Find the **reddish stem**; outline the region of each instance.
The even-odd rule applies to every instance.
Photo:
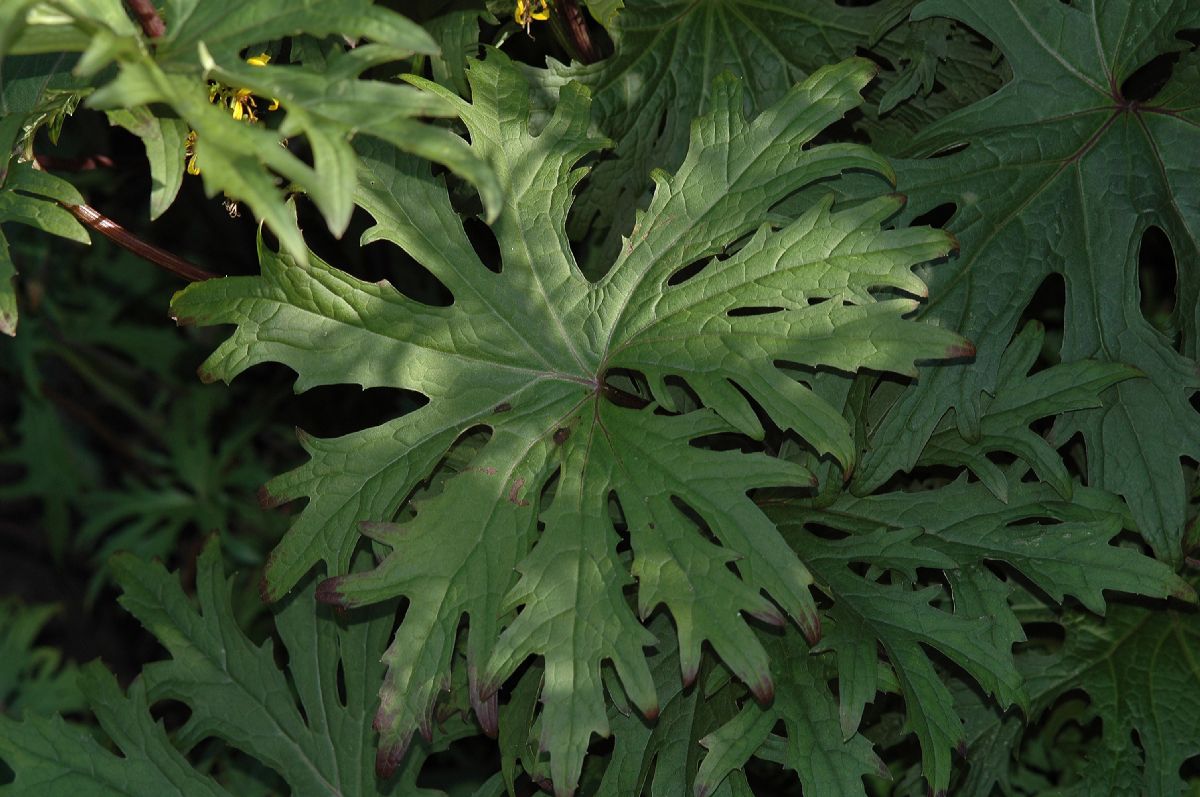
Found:
[[[556,29],[563,38],[566,45],[576,59],[585,64],[590,64],[599,60],[599,54],[588,30],[585,18],[576,0],[557,0],[552,7],[553,20]]]
[[[83,157],[70,158],[42,155],[36,155],[37,164],[45,170],[50,171],[68,171],[73,172],[94,170],[100,168],[108,168],[114,165],[112,159],[105,155],[94,155]]]
[[[73,205],[62,203],[62,206],[74,215],[81,223],[105,236],[121,247],[179,276],[191,281],[203,281],[219,276],[201,268],[178,256],[142,240],[89,205]]]
[[[126,0],[127,5],[133,13],[146,35],[151,39],[158,38],[164,35],[166,31],[165,24],[161,16],[151,0]]]

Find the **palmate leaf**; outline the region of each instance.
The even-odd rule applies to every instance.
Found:
[[[905,700],[908,724],[921,743],[924,774],[934,792],[944,793],[951,776],[951,751],[965,749],[966,737],[950,691],[922,648],[935,649],[957,665],[1004,708],[1014,704],[1029,709],[1025,680],[1014,664],[1012,646],[1025,638],[1019,621],[1006,602],[1007,586],[984,564],[1001,562],[1026,576],[1041,593],[1057,604],[1069,595],[1094,612],[1105,611],[1104,590],[1195,600],[1191,587],[1162,564],[1133,549],[1110,544],[1122,530],[1126,515],[1118,498],[1102,491],[1076,485],[1071,502],[1063,499],[1049,484],[1012,481],[1007,502],[1000,501],[985,486],[962,479],[935,490],[887,493],[859,499],[846,494],[826,507],[806,509],[790,502],[770,510],[785,535],[812,570],[818,585],[834,601],[829,613],[833,625],[821,644],[837,653],[842,732],[851,735],[877,690],[876,639],[886,654]],[[945,601],[943,587],[918,585],[918,567],[943,570],[953,601]],[[831,539],[828,529],[851,535],[842,539]],[[870,565],[864,576],[854,563]]]
[[[593,91],[597,127],[615,141],[611,155],[596,165],[582,191],[572,218],[571,237],[581,237],[593,224],[604,234],[623,232],[646,191],[643,175],[656,168],[674,170],[688,151],[690,121],[711,108],[711,77],[727,70],[746,81],[746,107],[762,110],[780,98],[793,84],[825,64],[853,55],[861,48],[871,47],[882,59],[898,64],[924,49],[924,36],[911,37],[908,26],[881,5],[860,8],[829,0],[793,0],[787,3],[752,0],[702,4],[688,0],[630,0],[615,16],[601,19],[615,43],[615,54],[593,65],[565,64],[550,60],[546,69],[532,72],[540,91],[553,98],[561,86],[576,80]],[[932,23],[960,80],[952,84],[964,97],[943,93],[931,102],[941,114],[985,95],[997,86],[988,52],[943,19]],[[928,122],[932,116],[918,111],[906,115],[902,123],[888,117],[889,129]],[[872,88],[877,95],[901,79],[900,74],[886,69]],[[879,127],[877,118],[867,126]]]
[[[1048,746],[1058,788],[1044,787],[1040,793],[1059,795],[1132,794],[1161,796],[1185,793],[1184,763],[1200,752],[1200,708],[1196,704],[1200,678],[1195,666],[1200,649],[1200,621],[1192,607],[1114,605],[1103,619],[1077,610],[1058,618],[1066,636],[1054,652],[1034,649],[1018,657],[1031,699],[1030,720],[1036,722],[1027,732],[1024,744]],[[1006,784],[1015,768],[1014,751],[1022,747],[1022,727],[1016,717],[970,704],[970,694],[963,700],[975,714],[968,728],[968,758],[973,762],[969,776],[954,793],[978,797],[993,794],[997,783]]]
[[[820,664],[811,657],[801,638],[793,632],[772,640],[768,646],[774,660],[780,662],[779,684],[773,701],[768,707],[749,702],[736,717],[703,739],[701,743],[708,751],[697,774],[694,794],[698,797],[709,797],[734,770],[743,768],[751,755],[771,760],[797,772],[805,792],[833,797],[866,795],[861,778],[868,773],[888,778],[888,769],[874,752],[869,741],[857,733],[843,734],[839,721],[837,702],[830,693]],[[787,737],[778,737],[771,732],[782,721]]]
[[[1065,464],[1052,445],[1028,427],[1034,421],[1057,414],[1101,406],[1100,394],[1113,384],[1142,375],[1139,371],[1121,363],[1084,360],[1058,365],[1030,374],[1043,345],[1046,333],[1040,324],[1032,321],[1016,336],[1001,360],[994,396],[983,396],[978,438],[968,441],[951,417],[944,418],[921,454],[917,465],[962,465],[968,467],[1001,501],[1008,500],[1008,479],[1002,468],[988,458],[989,452],[1006,451],[1028,464],[1042,481],[1052,485],[1063,498],[1070,499],[1073,483]]]
[[[195,130],[197,160],[209,196],[220,192],[245,204],[276,233],[291,255],[301,260],[308,255],[294,216],[285,205],[285,190],[303,189],[321,211],[330,230],[340,237],[351,216],[358,163],[351,142],[356,135],[377,136],[404,151],[437,161],[477,186],[490,216],[501,201],[495,177],[456,134],[420,120],[453,115],[448,102],[409,85],[358,79],[363,70],[415,54],[436,54],[437,45],[420,27],[398,14],[363,0],[334,3],[306,0],[281,5],[273,0],[226,1],[171,0],[165,4],[166,34],[150,44],[129,18],[120,0],[54,0],[41,6],[19,0],[0,19],[0,45],[8,42],[13,53],[82,52],[75,72],[94,80],[104,66],[116,61],[120,73],[88,97],[88,106],[114,113],[114,122],[130,128],[145,141],[154,179],[152,215],[163,213],[177,192],[184,156],[182,135]],[[351,49],[321,65],[247,66],[244,49],[300,33],[370,38],[371,44]],[[210,102],[209,79],[280,101],[284,119],[278,129],[246,124]],[[280,144],[303,134],[312,152],[312,166]],[[158,104],[170,107],[182,119],[156,119],[147,107]]]
[[[0,793],[47,795],[230,795],[216,780],[196,770],[184,754],[199,743],[215,736],[273,768],[295,795],[429,795],[414,784],[424,756],[411,756],[407,769],[389,782],[377,781],[373,775],[374,737],[368,721],[376,701],[374,686],[383,668],[379,660],[392,624],[394,605],[337,617],[314,606],[312,585],[296,594],[276,615],[276,627],[287,652],[287,675],[278,668],[270,642],[254,645],[237,626],[230,601],[230,585],[222,571],[220,550],[214,536],[197,560],[196,583],[199,609],[185,595],[178,579],[156,564],[148,564],[124,553],[112,562],[123,591],[121,603],[159,639],[172,658],[150,664],[125,694],[100,661],[85,666],[79,684],[103,731],[124,755],[115,755],[98,743],[90,729],[56,718],[30,717],[19,723],[0,715],[0,758],[15,772],[15,781]],[[191,711],[187,721],[172,739],[151,716],[148,708],[163,698],[183,701]],[[448,724],[443,741],[475,733],[473,726],[459,720]]]
[[[623,591],[636,575],[643,614],[665,603],[680,630],[683,676],[693,678],[704,640],[761,699],[772,692],[766,656],[738,615],[739,609],[781,623],[779,607],[813,638],[818,633],[808,571],[746,494],[755,487],[812,484],[808,470],[760,455],[705,448],[702,439],[732,432],[763,436],[748,393],[776,423],[849,468],[853,450],[842,416],[776,365],[797,362],[851,371],[864,367],[914,374],[914,360],[969,354],[969,345],[951,333],[902,320],[923,290],[910,267],[949,251],[951,239],[935,230],[879,230],[901,203],[890,195],[836,213],[823,201],[778,231],[765,224],[773,205],[796,189],[854,167],[887,172],[882,160],[858,145],[804,146],[854,105],[873,68],[861,59],[822,69],[753,121],[743,118],[741,84],[729,76],[715,81],[713,112],[695,122],[689,154],[675,175],[657,174],[655,197],[604,280],[590,283],[575,266],[564,228],[572,189],[584,174],[573,164],[603,142],[588,136],[589,96],[579,85],[563,89],[555,116],[536,138],[529,133],[529,87],[504,55],[494,53],[470,69],[473,105],[443,92],[470,129],[473,150],[497,171],[508,197],[493,227],[502,255],[499,275],[479,261],[442,184],[387,149],[366,150],[360,202],[378,221],[363,238],[396,242],[443,283],[455,298],[450,307],[423,306],[384,283],[368,284],[312,258],[305,266],[261,248],[262,277],[210,280],[177,294],[172,309],[181,322],[238,325],[203,367],[205,378],[228,380],[257,362],[278,361],[297,371],[297,389],[340,383],[406,388],[428,396],[428,405],[376,428],[329,440],[303,439],[312,460],[266,487],[270,502],[307,498],[307,506],[268,562],[262,591],[269,600],[283,596],[317,561],[345,574],[363,520],[368,534],[394,550],[371,572],[333,578],[318,590],[322,599],[353,606],[404,595],[410,604],[391,648],[377,724],[383,730],[380,769],[395,767],[415,729],[429,730],[431,708],[445,681],[461,619],[469,618],[466,648],[472,691],[479,707],[528,656],[544,657],[542,734],[557,792],[573,792],[591,734],[609,732],[599,666],[611,660],[631,701],[647,716],[659,707],[642,649],[655,641],[629,609]],[[387,523],[460,435],[485,426],[490,437],[466,467],[401,525]],[[674,416],[667,378],[683,379],[708,408]],[[619,559],[609,495],[620,504],[633,548],[632,573]],[[642,373],[650,396],[637,396],[612,383],[614,371]],[[671,286],[672,277],[695,262],[707,263],[699,274]],[[705,537],[674,499],[703,519],[714,537]],[[893,297],[877,301],[871,291],[883,288]]]
[[[74,662],[64,662],[60,651],[51,647],[34,646],[44,627],[59,610],[53,605],[27,606],[12,597],[0,601],[0,713],[19,718],[24,714],[46,715],[61,711],[79,711],[83,706],[82,696],[76,684],[78,669]]]
[[[1139,527],[1158,556],[1174,561],[1181,558],[1186,496],[1180,457],[1200,458],[1200,420],[1187,397],[1200,386],[1195,359],[1198,348],[1196,263],[1200,255],[1200,183],[1191,178],[1197,167],[1200,58],[1193,52],[1182,55],[1170,80],[1156,97],[1134,102],[1121,93],[1128,77],[1156,56],[1183,47],[1175,32],[1200,26],[1200,5],[1184,0],[1077,2],[1031,0],[931,2],[916,7],[916,16],[947,16],[964,21],[1003,49],[1014,69],[1014,79],[997,93],[927,128],[909,145],[908,155],[926,158],[900,164],[900,187],[911,195],[904,220],[951,202],[957,210],[946,226],[961,240],[963,256],[932,275],[929,317],[979,343],[979,360],[965,377],[934,375],[901,399],[873,435],[870,455],[856,476],[855,492],[868,492],[897,471],[910,468],[938,422],[952,406],[965,440],[979,439],[985,392],[996,389],[1002,354],[1027,303],[1050,274],[1062,274],[1067,294],[1062,360],[1068,364],[1087,359],[1132,365],[1148,377],[1120,382],[1104,395],[1103,407],[1074,412],[1060,420],[1054,434],[1061,441],[1080,431],[1087,444],[1089,482],[1126,497]],[[1162,228],[1174,249],[1179,276],[1170,327],[1182,338],[1178,350],[1142,316],[1137,275],[1139,242],[1150,226]]]

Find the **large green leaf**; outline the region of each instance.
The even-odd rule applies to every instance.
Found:
[[[1070,499],[1073,482],[1065,464],[1049,442],[1028,427],[1034,421],[1057,414],[1101,406],[1100,394],[1113,384],[1141,375],[1138,371],[1125,364],[1084,360],[1058,365],[1029,374],[1044,345],[1045,333],[1040,324],[1031,321],[1016,337],[1002,358],[994,396],[982,397],[979,433],[975,439],[967,439],[951,417],[944,417],[918,459],[918,465],[960,465],[968,467],[1002,502],[1008,498],[1007,475],[988,455],[998,451],[1008,452],[1028,464],[1042,481],[1052,485],[1062,497]]]
[[[470,69],[473,105],[438,87],[469,127],[473,150],[496,169],[508,197],[492,228],[501,248],[500,274],[479,260],[440,181],[387,148],[367,148],[359,202],[377,221],[364,240],[390,240],[403,248],[446,286],[455,299],[448,308],[419,304],[385,283],[366,283],[312,258],[304,265],[261,248],[262,277],[212,280],[179,293],[172,309],[181,322],[238,326],[202,368],[207,379],[229,379],[258,362],[279,361],[297,371],[297,389],[340,383],[403,388],[427,395],[428,405],[380,426],[331,440],[302,439],[311,461],[267,485],[272,503],[307,497],[309,502],[268,563],[263,594],[277,600],[318,562],[345,574],[363,520],[368,534],[393,550],[372,572],[335,578],[320,587],[323,599],[356,606],[404,594],[410,605],[391,648],[377,724],[383,729],[383,770],[396,763],[416,728],[427,729],[464,614],[472,689],[478,704],[531,655],[545,658],[542,725],[556,790],[572,792],[591,733],[608,734],[599,665],[611,660],[633,704],[653,716],[658,703],[642,649],[654,641],[628,608],[623,589],[637,575],[642,613],[665,603],[680,630],[684,676],[691,679],[704,640],[762,698],[771,690],[765,654],[737,612],[783,621],[764,591],[811,636],[817,635],[808,571],[746,494],[757,486],[812,484],[809,471],[762,455],[706,446],[705,438],[737,432],[759,439],[764,432],[747,393],[775,423],[849,467],[853,448],[841,414],[780,367],[792,362],[851,371],[864,367],[915,374],[914,362],[970,351],[958,336],[904,319],[925,289],[910,267],[948,251],[951,239],[932,230],[879,230],[901,203],[890,195],[835,213],[824,200],[778,231],[766,224],[773,205],[797,189],[852,168],[887,171],[880,158],[858,145],[804,146],[856,104],[873,68],[861,59],[820,70],[751,122],[743,117],[741,82],[727,76],[714,82],[713,112],[694,123],[689,154],[675,174],[656,173],[654,198],[604,280],[592,284],[576,268],[564,229],[572,189],[585,174],[573,165],[602,142],[589,136],[589,99],[582,86],[564,88],[555,115],[537,137],[529,133],[529,89],[517,69],[498,53]],[[468,465],[401,525],[387,524],[458,438],[482,426],[490,436]],[[609,495],[618,501],[634,552],[632,571],[620,561]],[[685,381],[708,408],[678,415],[668,379]],[[696,262],[705,269],[688,280],[672,279]],[[687,514],[696,512],[714,536],[706,537]]]
[[[1176,795],[1185,793],[1184,763],[1200,753],[1200,677],[1195,664],[1200,654],[1200,621],[1194,611],[1159,605],[1139,606],[1117,605],[1103,618],[1075,611],[1059,619],[1066,637],[1054,652],[1035,649],[1017,658],[1025,674],[1031,700],[1030,719],[1036,722],[1026,736],[1025,750],[1038,743],[1049,748],[1045,754],[1060,788],[1044,787],[1039,793],[1077,797],[1096,794]],[[1013,753],[1023,747],[1019,718],[977,706],[968,728],[968,756],[972,764],[969,778],[961,782],[961,794],[982,797],[993,793],[996,783],[1007,784],[1017,768]]]
[[[951,694],[923,648],[937,650],[963,670],[1004,708],[1015,702],[1027,709],[1026,686],[1013,661],[1012,644],[1025,640],[1019,621],[1005,600],[1008,591],[1002,580],[984,565],[1001,562],[1021,573],[1056,604],[1069,595],[1097,613],[1105,609],[1104,589],[1160,597],[1172,595],[1194,600],[1192,588],[1164,565],[1131,548],[1110,544],[1122,530],[1125,515],[1118,499],[1099,490],[1075,486],[1072,502],[1064,500],[1050,485],[1011,480],[1007,500],[1001,501],[981,484],[960,480],[935,490],[884,493],[860,499],[846,494],[827,506],[806,509],[788,502],[771,511],[794,549],[799,552],[834,602],[828,614],[833,624],[821,644],[837,653],[843,734],[851,735],[877,690],[876,639],[886,653],[905,699],[907,723],[921,742],[924,774],[934,792],[943,793],[951,779],[951,750],[961,749],[967,740]],[[941,568],[951,588],[952,602],[945,601],[943,587],[920,585],[918,568]],[[830,529],[850,536],[833,539]],[[864,575],[855,563],[869,565]]]
[[[861,778],[868,773],[887,778],[888,769],[874,752],[869,741],[857,733],[844,736],[839,723],[838,707],[826,684],[821,665],[810,656],[801,638],[794,632],[772,640],[770,649],[775,659],[783,664],[774,699],[768,707],[748,703],[737,716],[700,742],[708,751],[698,772],[695,793],[696,797],[709,797],[733,770],[742,768],[751,755],[776,761],[797,773],[806,793],[836,797],[866,795]],[[771,732],[781,722],[788,733],[782,739]]]
[[[597,127],[616,142],[610,155],[597,164],[583,187],[572,218],[571,236],[580,237],[593,225],[616,246],[615,235],[624,232],[646,194],[644,175],[654,168],[676,169],[687,152],[691,120],[712,108],[711,77],[727,70],[745,80],[744,102],[748,109],[764,109],[784,95],[791,85],[825,64],[845,58],[870,45],[880,58],[898,65],[925,51],[926,35],[943,43],[948,57],[962,73],[962,80],[950,83],[966,97],[937,96],[932,108],[940,114],[982,96],[997,85],[987,51],[944,21],[932,23],[937,29],[914,37],[902,18],[882,6],[858,8],[831,0],[796,0],[786,3],[739,0],[717,3],[700,3],[689,0],[630,0],[618,14],[604,21],[616,46],[613,56],[591,65],[550,63],[535,73],[540,90],[552,97],[569,81],[581,82],[593,91]],[[903,120],[888,119],[891,126],[909,130],[931,118],[927,112],[905,110]],[[890,88],[903,78],[894,70],[885,70],[878,85]],[[878,113],[872,113],[871,129],[879,128]]]
[[[373,687],[383,668],[378,660],[392,623],[392,605],[338,617],[314,604],[312,586],[294,595],[276,616],[276,627],[287,651],[287,673],[279,669],[270,641],[257,646],[237,627],[230,602],[230,586],[222,571],[220,550],[214,537],[197,560],[196,587],[200,610],[189,601],[176,577],[162,568],[122,554],[113,563],[123,590],[122,604],[158,638],[172,658],[150,664],[125,695],[101,662],[87,665],[79,683],[104,732],[124,755],[116,755],[97,742],[88,729],[56,718],[29,717],[22,723],[0,716],[0,756],[15,773],[12,794],[64,795],[230,795],[216,780],[194,769],[184,754],[207,738],[220,739],[267,764],[296,795],[402,795],[431,794],[414,786],[424,755],[412,755],[402,775],[385,782],[374,779],[374,735],[368,720],[376,700]],[[161,699],[181,700],[191,711],[186,723],[171,739],[150,714],[149,707]],[[444,741],[475,731],[457,719],[447,725]]]
[[[1134,101],[1121,94],[1127,78],[1156,56],[1183,46],[1175,31],[1200,26],[1200,6],[1189,0],[1117,0],[1071,4],[1050,0],[931,0],[917,7],[918,16],[949,15],[974,27],[1004,51],[1014,69],[1014,79],[999,92],[927,128],[911,142],[908,154],[925,158],[899,164],[900,186],[911,196],[904,220],[949,203],[956,209],[947,227],[962,243],[962,255],[932,276],[928,318],[977,342],[979,357],[970,373],[937,373],[897,403],[871,439],[873,452],[857,475],[856,490],[868,492],[896,471],[912,467],[937,423],[951,406],[965,440],[979,439],[985,392],[995,391],[1003,352],[1029,299],[1051,274],[1061,274],[1067,286],[1063,362],[1091,359],[1133,365],[1149,378],[1122,382],[1105,393],[1103,408],[1077,411],[1061,419],[1055,434],[1061,440],[1081,431],[1087,444],[1088,482],[1122,494],[1129,502],[1139,527],[1160,558],[1179,560],[1185,520],[1185,490],[1180,457],[1200,458],[1200,419],[1187,399],[1200,385],[1195,358],[1198,349],[1196,261],[1200,254],[1200,183],[1191,178],[1197,168],[1200,59],[1194,51],[1182,56],[1168,84],[1152,99]],[[1182,338],[1178,349],[1142,315],[1137,274],[1140,241],[1150,226],[1162,228],[1174,248],[1179,274],[1170,328]]]

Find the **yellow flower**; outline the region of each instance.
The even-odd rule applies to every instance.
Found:
[[[258,123],[256,99],[249,88],[232,88],[210,81],[209,86],[209,103],[227,106],[233,119],[237,121],[245,120],[251,123]],[[185,144],[185,155],[187,159],[187,173],[199,176],[200,171],[195,152],[197,134],[194,130],[189,132]],[[262,53],[245,60],[251,66],[266,66],[270,60],[270,54]],[[274,111],[280,107],[279,101],[273,98],[267,110]]]
[[[514,16],[516,23],[524,28],[528,34],[532,20],[547,20],[550,14],[549,5],[549,0],[516,0]]]
[[[265,66],[270,60],[270,55],[266,53],[261,54],[247,59],[247,63],[254,66]],[[278,99],[272,98],[271,104],[268,107],[267,111],[276,111],[280,106]]]
[[[194,176],[200,174],[200,170],[197,161],[195,150],[197,135],[195,131],[190,131],[185,141],[185,155],[187,158],[187,173]]]

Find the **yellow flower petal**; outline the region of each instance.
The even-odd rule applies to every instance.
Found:
[[[270,60],[270,56],[266,53],[261,53],[263,54],[246,59],[246,62],[251,65],[258,66],[265,66]]]
[[[514,13],[514,18],[517,24],[528,30],[532,20],[548,20],[550,12],[548,0],[517,0]]]

